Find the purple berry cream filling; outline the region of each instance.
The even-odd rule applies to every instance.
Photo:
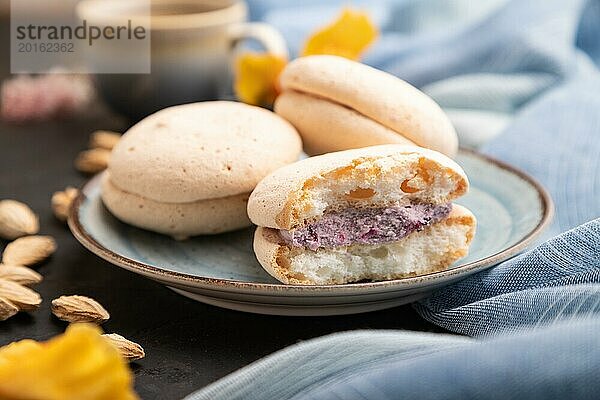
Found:
[[[315,250],[322,247],[338,247],[356,244],[363,244],[372,245],[396,241],[431,224],[439,222],[448,216],[452,208],[452,203],[442,205],[420,204],[380,208],[348,208],[343,210],[326,213],[316,222],[307,224],[294,230],[280,230],[280,235],[287,245]]]

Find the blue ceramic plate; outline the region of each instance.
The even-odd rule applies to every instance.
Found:
[[[478,219],[477,233],[472,244],[469,256],[459,261],[448,270],[428,275],[389,281],[323,286],[282,285],[266,273],[257,262],[252,251],[253,228],[215,236],[198,237],[181,242],[162,235],[142,230],[122,223],[112,216],[103,205],[100,198],[100,176],[96,176],[86,184],[70,212],[69,225],[76,238],[87,248],[109,262],[163,283],[182,294],[206,303],[243,311],[287,315],[320,315],[343,314],[376,310],[411,302],[444,285],[451,283],[510,258],[530,245],[551,220],[553,208],[549,194],[532,178],[514,168],[474,152],[462,151],[456,160],[468,174],[471,185],[469,193],[457,201],[471,210]]]

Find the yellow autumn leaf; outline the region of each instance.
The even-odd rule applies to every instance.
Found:
[[[354,60],[358,60],[363,52],[374,40],[378,34],[377,28],[372,22],[366,13],[350,9],[344,9],[336,21],[313,34],[306,43],[301,54],[303,56],[325,54],[339,56]]]
[[[249,104],[264,106],[270,106],[274,101],[279,92],[278,83],[278,77],[281,71],[285,66],[287,62],[284,58],[273,54],[248,52],[240,55],[236,60],[235,67],[235,78],[234,87],[237,97],[242,101]]]
[[[349,9],[344,9],[338,18],[329,25],[313,34],[306,43],[301,55],[331,54],[357,60],[365,49],[372,43],[377,36],[377,29],[365,13]],[[240,55],[235,61],[235,76],[234,89],[238,99],[246,103],[255,105],[268,106],[272,105],[279,92],[278,79],[280,73],[288,61],[279,56],[267,53],[257,53],[250,52]]]
[[[133,400],[138,399],[132,388],[132,377],[127,365],[115,349],[100,334],[99,328],[85,324],[76,324],[70,326],[65,333],[46,342],[38,342],[26,339],[0,348],[0,399],[5,400]]]

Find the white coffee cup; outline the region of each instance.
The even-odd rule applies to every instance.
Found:
[[[100,93],[111,106],[122,113],[136,119],[167,106],[191,102],[225,98],[231,95],[231,69],[236,45],[242,40],[253,39],[260,43],[264,50],[288,58],[287,48],[283,37],[272,27],[264,23],[246,22],[248,12],[246,2],[239,0],[150,0],[151,6],[150,35],[151,41],[151,71],[146,74],[96,74],[95,78]],[[112,14],[121,21],[125,12],[134,15],[147,4],[149,0],[83,0],[77,7],[77,17],[90,23],[106,24]],[[109,44],[94,47],[94,56],[87,59],[92,68],[100,60],[108,61],[112,57],[124,57],[115,46]]]

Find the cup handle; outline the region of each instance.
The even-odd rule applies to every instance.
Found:
[[[247,22],[234,25],[230,28],[229,35],[232,43],[232,47],[236,47],[240,42],[246,39],[255,39],[264,47],[265,51],[271,54],[277,55],[287,60],[289,55],[286,43],[281,33],[269,24],[258,22]]]

